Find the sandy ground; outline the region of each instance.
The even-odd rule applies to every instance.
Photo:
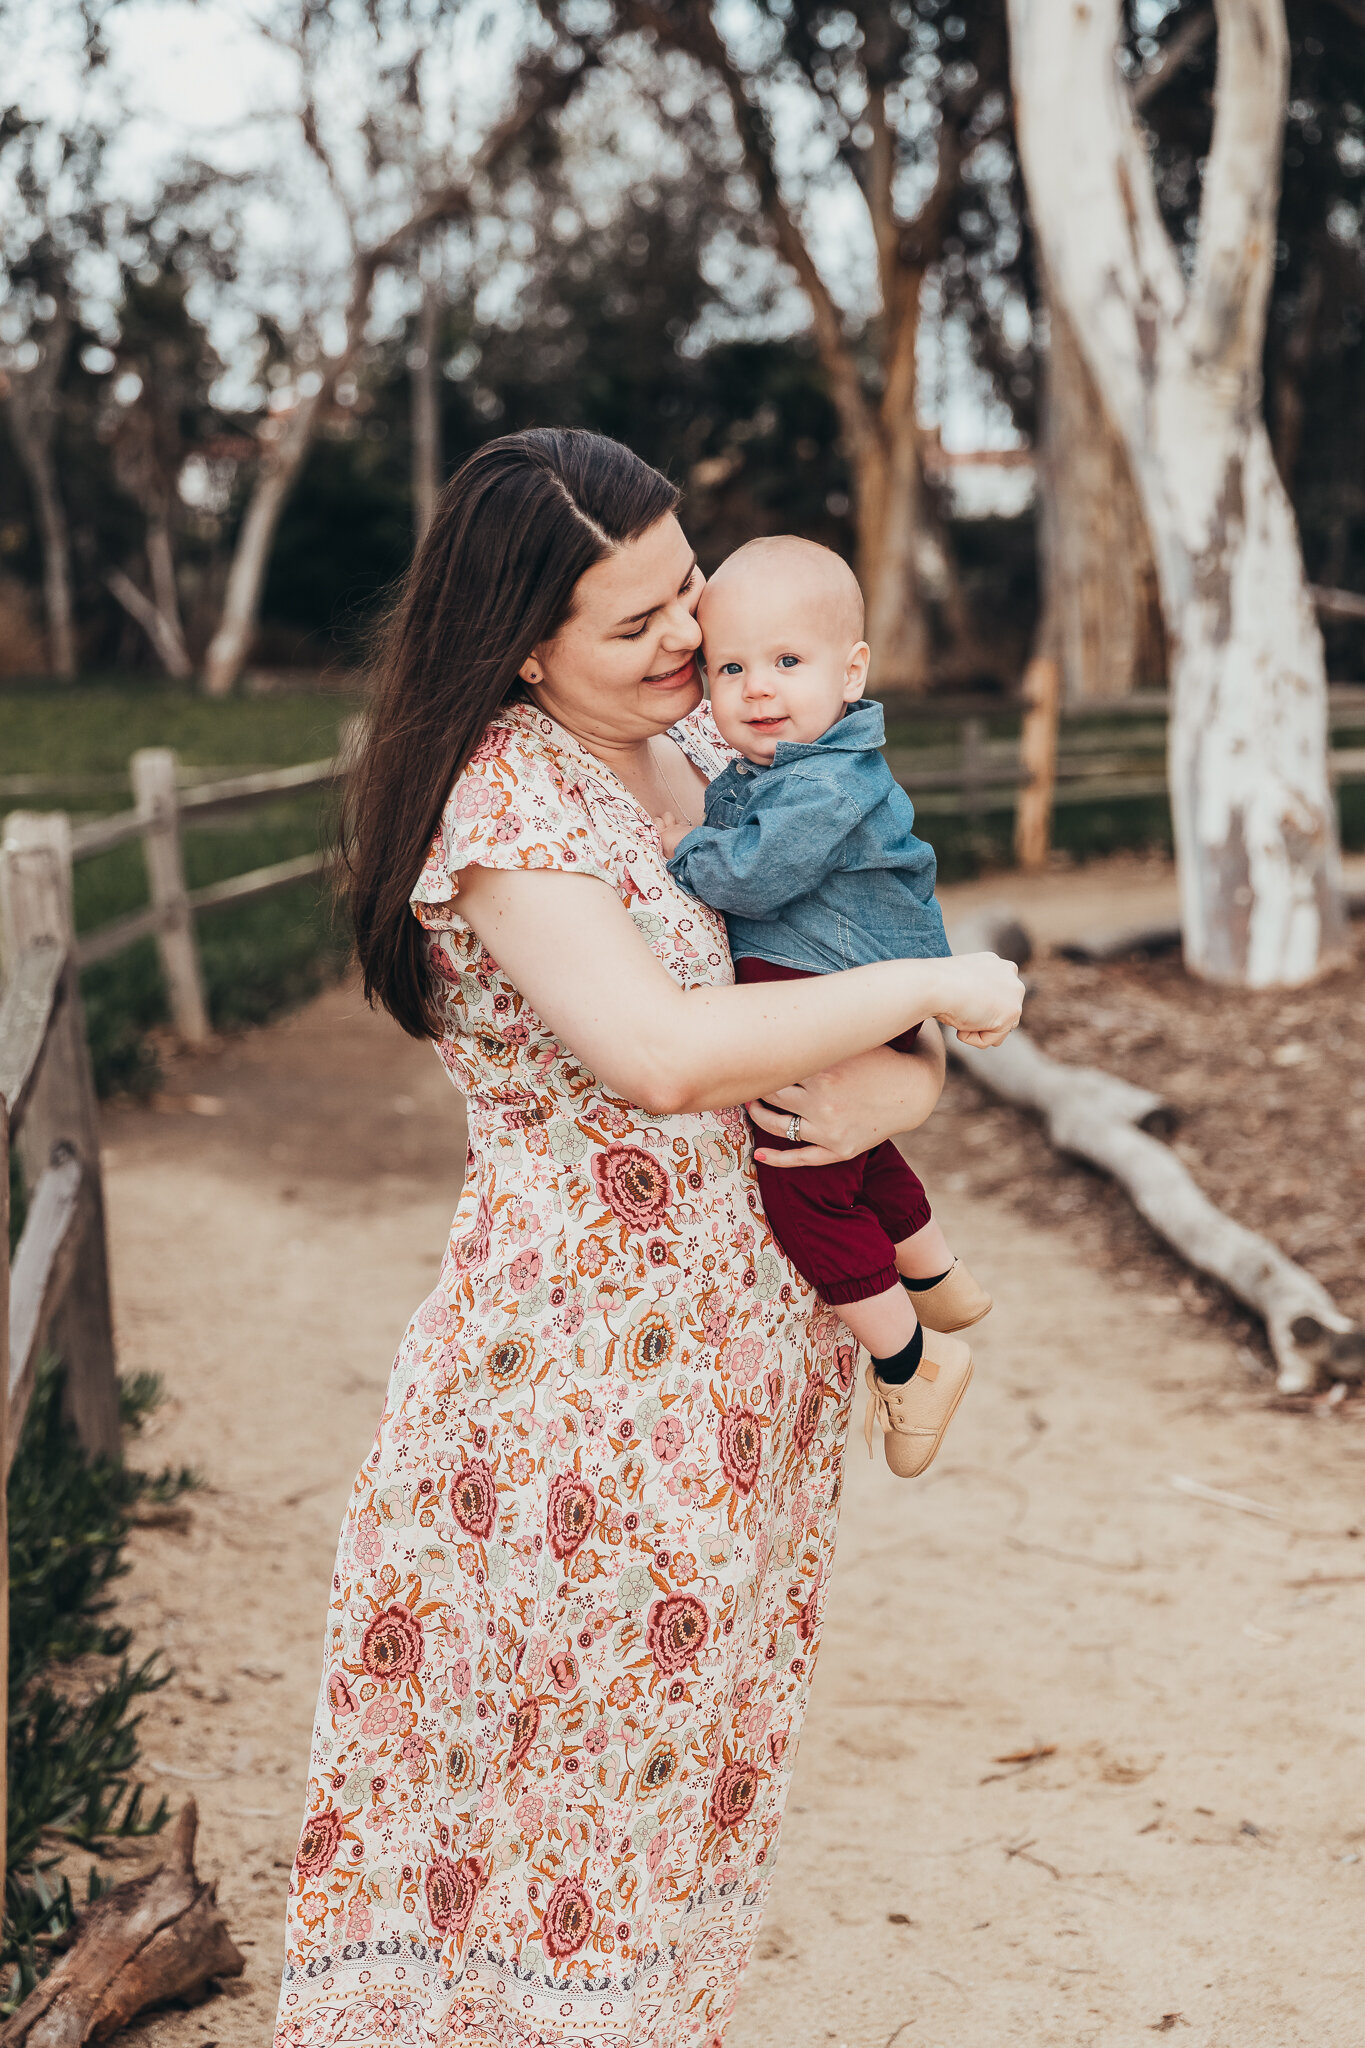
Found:
[[[1000,1302],[978,1337],[978,1378],[937,1466],[918,1486],[898,1483],[853,1440],[837,1575],[766,1928],[728,2048],[1004,2048],[1004,2044],[1136,2044],[1163,2030],[1209,2048],[1355,2048],[1365,2043],[1360,1931],[1365,1889],[1365,1439],[1357,1403],[1342,1417],[1272,1413],[1229,1340],[1081,1262],[1060,1232],[951,1188],[939,1211]],[[434,1278],[462,1169],[460,1107],[434,1057],[338,989],[295,1018],[171,1070],[169,1090],[219,1098],[219,1117],[118,1108],[107,1117],[108,1183],[122,1365],[160,1371],[170,1394],[137,1456],[198,1466],[206,1481],[184,1528],[140,1531],[119,1603],[143,1647],[165,1644],[178,1675],[149,1706],[143,1748],[151,1783],[202,1808],[200,1868],[213,1876],[249,1966],[244,1980],[197,2010],[156,2017],[128,2037],[166,2048],[257,2048],[268,2041],[278,1980],[286,1871],[296,1842],[327,1587],[343,1502],[378,1417],[389,1360],[408,1314]],[[1197,1499],[1176,1478],[1247,1496],[1257,1513]]]

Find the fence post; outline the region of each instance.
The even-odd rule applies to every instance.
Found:
[[[117,1458],[122,1448],[99,1149],[98,1113],[73,949],[70,820],[64,813],[13,813],[7,818],[0,853],[0,942],[7,962],[32,940],[54,939],[68,950],[60,1003],[51,1023],[47,1051],[19,1134],[18,1149],[28,1186],[34,1186],[59,1143],[70,1147],[82,1164],[82,1221],[75,1275],[53,1326],[53,1344],[66,1368],[65,1397],[67,1416],[89,1454]]]
[[[196,942],[183,869],[175,752],[165,748],[146,748],[134,753],[129,767],[137,807],[144,817],[143,844],[152,904],[160,914],[157,943],[175,1029],[187,1044],[201,1045],[211,1036]]]
[[[1061,678],[1060,663],[1047,656],[1035,656],[1028,664],[1023,681],[1024,710],[1020,739],[1020,765],[1027,779],[1019,790],[1015,821],[1015,859],[1020,870],[1038,870],[1046,866],[1051,839],[1055,789]]]
[[[985,720],[975,715],[963,718],[961,725],[961,772],[962,806],[964,818],[973,831],[981,826],[985,814],[986,792],[985,770],[987,761]]]
[[[8,1756],[9,1581],[9,1549],[7,1509],[10,1362],[9,1357],[9,1160],[10,1152],[8,1104],[0,1094],[0,1209],[0,1681],[0,1754],[0,1764],[5,1764]],[[7,1768],[0,1768],[0,1875],[7,1871]]]

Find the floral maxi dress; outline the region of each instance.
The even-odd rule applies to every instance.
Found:
[[[457,915],[460,868],[558,869],[608,882],[655,954],[686,988],[732,980],[722,921],[671,881],[652,824],[609,769],[529,704],[501,711],[453,791],[414,897],[449,1004],[439,1055],[468,1101],[468,1171],[439,1280],[403,1335],[375,1444],[358,1477],[340,1539],[302,1835],[294,1868],[276,2048],[454,2048],[711,2048],[721,2040],[758,1927],[814,1663],[835,1529],[854,1356],[847,1332],[788,1265],[766,1230],[741,1111],[653,1116],[609,1093],[542,1024]],[[704,774],[726,757],[702,708],[673,734]]]

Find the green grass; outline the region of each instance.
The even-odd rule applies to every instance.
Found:
[[[129,756],[141,746],[171,746],[192,766],[258,767],[281,766],[327,756],[334,751],[341,721],[358,707],[358,699],[314,693],[207,701],[179,685],[142,676],[93,680],[69,685],[47,681],[0,685],[0,773],[50,775],[55,779],[96,774],[126,776]],[[114,800],[100,809],[122,807]]]
[[[142,679],[69,685],[30,685],[0,688],[0,752],[4,774],[50,778],[50,786],[24,793],[24,808],[72,807],[76,817],[108,814],[132,803],[126,782],[128,757],[142,745],[171,745],[186,766],[239,770],[284,766],[326,757],[336,750],[341,722],[357,708],[354,698],[312,695],[206,701],[174,686]],[[347,954],[347,937],[333,916],[325,885],[307,881],[275,897],[202,915],[196,928],[211,1020],[220,1030],[256,1024],[309,998],[340,972]],[[169,1016],[155,945],[149,939],[86,971],[81,983],[99,1092],[145,1092],[156,1085],[157,1068],[146,1034]],[[184,834],[185,875],[191,889],[317,849],[326,826],[328,798],[313,793]],[[147,886],[141,846],[132,842],[77,864],[74,881],[76,931],[91,931],[147,903]],[[89,778],[108,778],[108,793],[78,787]]]

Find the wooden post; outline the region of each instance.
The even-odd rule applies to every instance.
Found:
[[[966,822],[973,831],[979,829],[983,821],[985,806],[986,737],[984,719],[973,715],[962,719],[961,740],[962,809]]]
[[[1061,679],[1060,663],[1051,657],[1038,655],[1029,662],[1023,681],[1024,712],[1020,742],[1020,762],[1027,779],[1019,791],[1015,821],[1015,858],[1020,870],[1037,870],[1045,868],[1050,847],[1055,790]]]
[[[9,1623],[9,1562],[7,1500],[10,1371],[9,1366],[9,1167],[10,1145],[8,1104],[0,1094],[0,1162],[4,1169],[0,1179],[0,1875],[7,1870],[7,1806]]]
[[[66,1413],[80,1440],[91,1456],[119,1457],[121,1438],[99,1151],[98,1113],[74,955],[64,970],[61,1003],[51,1025],[48,1048],[19,1134],[18,1149],[28,1187],[33,1188],[59,1145],[70,1148],[84,1167],[80,1245],[75,1274],[53,1327],[53,1342],[66,1367]],[[0,850],[0,938],[5,961],[13,961],[22,947],[34,940],[54,939],[69,950],[72,946],[70,821],[64,813],[13,813],[7,818]]]
[[[160,915],[157,942],[175,1028],[186,1044],[201,1045],[211,1036],[183,867],[175,753],[167,748],[147,748],[134,753],[130,765],[132,784],[139,811],[144,815],[143,843],[152,904]]]

